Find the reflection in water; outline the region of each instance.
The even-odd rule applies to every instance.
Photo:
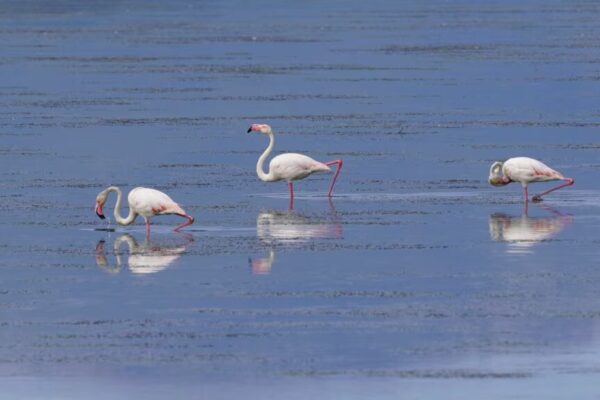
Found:
[[[167,243],[167,244],[153,242],[148,239],[141,245],[137,242],[135,238],[129,234],[123,234],[116,238],[113,244],[113,253],[116,259],[116,265],[110,265],[106,257],[104,248],[105,242],[104,240],[99,241],[96,247],[96,262],[98,266],[107,271],[113,273],[119,272],[123,264],[123,254],[120,250],[122,244],[126,242],[128,250],[128,256],[125,264],[133,274],[150,274],[162,271],[178,259],[181,255],[185,253],[187,246],[194,240],[185,235],[186,243],[180,244]]]
[[[250,266],[254,274],[266,274],[270,273],[275,257],[275,247],[282,244],[289,245],[302,244],[315,239],[338,239],[342,237],[343,232],[341,223],[335,209],[331,206],[331,213],[325,217],[308,217],[291,210],[283,212],[279,211],[263,211],[259,213],[257,217],[256,228],[257,236],[269,249],[269,256],[264,258],[250,258]]]
[[[501,213],[492,214],[489,219],[489,223],[490,235],[493,240],[498,241],[508,242],[509,246],[507,250],[508,253],[533,253],[532,248],[535,244],[548,239],[556,235],[572,222],[572,215],[563,215],[553,210],[545,208],[555,215],[544,217],[530,217],[526,214],[519,216],[511,216]]]
[[[262,258],[257,257],[253,258],[249,258],[249,263],[253,274],[260,275],[265,275],[270,273],[275,257],[275,253],[273,249],[269,249],[269,253],[268,257]]]

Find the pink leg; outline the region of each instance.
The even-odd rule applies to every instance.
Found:
[[[523,187],[524,191],[524,200],[526,204],[529,200],[528,199],[528,187],[526,186]]]
[[[150,236],[150,223],[149,219],[145,219],[146,227],[146,237],[149,238]]]
[[[194,219],[192,216],[185,214],[186,215],[177,214],[187,219],[187,221],[179,225],[175,228],[174,229],[175,232],[177,232],[182,228],[186,226],[190,225],[194,223]]]
[[[288,183],[290,196],[289,209],[292,210],[293,210],[294,202],[293,183],[294,182],[290,181]]]
[[[335,164],[337,164],[336,172],[335,173],[330,184],[328,192],[328,197],[331,197],[336,180],[341,170],[343,164],[343,160],[339,159],[340,160],[336,160],[323,163],[329,166]]]
[[[573,185],[575,181],[571,178],[564,178],[565,183],[557,186],[539,194],[533,196],[532,201],[535,202],[541,202],[542,200],[542,196],[543,196],[564,187]]]

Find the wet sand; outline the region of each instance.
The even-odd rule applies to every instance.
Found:
[[[309,3],[227,2],[129,2],[24,1],[0,3],[0,38],[4,44],[0,64],[0,314],[0,383],[13,399],[126,398],[414,398],[596,398],[600,366],[598,236],[600,221],[598,142],[600,86],[600,7],[593,2],[506,2],[484,5],[469,1],[396,4],[390,1]],[[95,194],[111,183],[125,189],[148,185],[167,192],[197,219],[184,235],[170,232],[178,217],[155,218],[151,239],[145,240],[143,222],[124,228],[98,220],[93,211]],[[269,123],[277,134],[276,152],[298,151],[324,161],[343,157],[344,165],[332,203],[324,196],[330,175],[317,175],[297,183],[294,210],[289,210],[286,184],[260,182],[255,174],[255,161],[268,143],[265,137],[245,133],[251,122]],[[524,211],[518,184],[495,189],[486,183],[490,162],[518,155],[537,157],[578,182]]]

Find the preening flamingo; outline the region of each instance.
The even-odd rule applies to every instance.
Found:
[[[559,180],[566,181],[564,183],[532,197],[532,202],[541,202],[543,196],[561,188],[575,184],[574,179],[566,177],[539,161],[528,157],[515,157],[502,162],[498,161],[493,163],[490,169],[489,184],[496,186],[503,186],[513,182],[519,182],[523,185],[525,202],[528,203],[528,184],[534,182],[541,182]]]
[[[263,171],[263,164],[271,152],[274,146],[274,135],[270,126],[266,124],[252,124],[247,132],[257,132],[268,135],[270,140],[269,145],[259,158],[256,167],[256,171],[258,176],[262,181],[269,182],[284,180],[288,182],[290,197],[290,206],[293,206],[293,181],[302,179],[316,172],[326,172],[331,171],[330,165],[337,165],[336,171],[329,186],[328,196],[331,197],[335,183],[343,164],[342,159],[325,162],[319,162],[305,155],[296,153],[286,153],[276,156],[270,161],[268,174]]]
[[[149,235],[150,231],[150,218],[157,215],[163,215],[174,214],[185,218],[188,220],[177,227],[173,230],[178,231],[182,228],[191,224],[194,222],[194,218],[186,213],[183,209],[166,194],[160,191],[153,189],[141,187],[134,188],[128,195],[129,213],[126,218],[121,217],[120,212],[122,193],[118,187],[114,186],[110,186],[98,194],[96,198],[96,214],[104,220],[103,207],[111,191],[117,193],[117,199],[114,210],[114,216],[117,223],[121,225],[131,225],[139,214],[144,218],[146,225],[146,234]]]

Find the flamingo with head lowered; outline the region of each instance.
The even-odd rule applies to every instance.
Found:
[[[114,216],[117,223],[121,225],[131,225],[139,214],[144,218],[146,225],[146,234],[149,235],[150,231],[150,218],[159,215],[165,215],[174,214],[185,218],[188,220],[174,229],[176,231],[193,223],[195,219],[186,213],[183,209],[166,194],[160,191],[151,188],[137,187],[132,190],[128,195],[129,213],[127,217],[123,218],[120,214],[120,209],[122,197],[122,192],[117,186],[111,186],[98,194],[96,198],[96,206],[95,211],[99,218],[104,219],[103,208],[110,192],[114,192],[118,195],[114,211]]]
[[[566,182],[541,193],[537,194],[532,197],[532,202],[542,202],[542,197],[552,192],[567,186],[573,185],[575,181],[573,178],[564,177],[563,175],[539,161],[528,157],[514,157],[503,162],[499,161],[493,163],[490,169],[489,184],[496,186],[503,186],[513,182],[520,182],[524,190],[524,199],[526,204],[528,201],[528,184],[534,182],[542,182],[560,180]]]
[[[341,170],[343,163],[342,159],[325,162],[319,162],[305,155],[296,153],[287,153],[281,154],[275,157],[270,161],[268,174],[263,171],[263,164],[271,152],[274,146],[274,135],[270,126],[266,124],[252,124],[249,128],[247,132],[256,132],[268,135],[270,140],[269,145],[259,158],[256,167],[256,171],[258,176],[262,181],[271,182],[284,180],[288,182],[290,197],[290,208],[293,204],[293,181],[303,179],[316,172],[327,172],[331,171],[330,165],[337,165],[336,171],[331,181],[328,192],[328,196],[331,197],[336,180]]]

